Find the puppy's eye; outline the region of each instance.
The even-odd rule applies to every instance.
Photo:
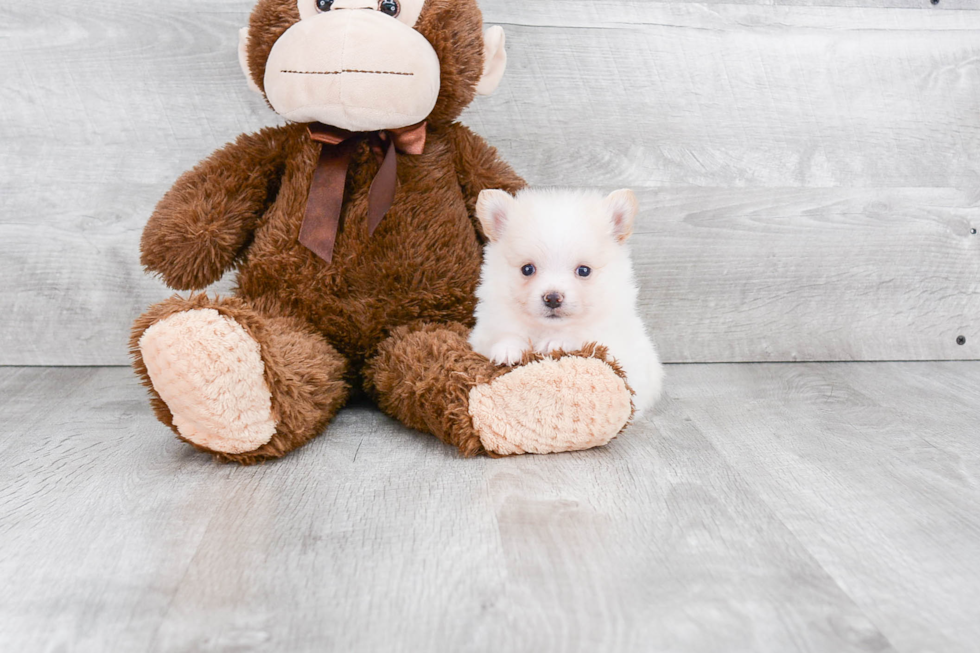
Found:
[[[579,277],[584,278],[588,278],[592,273],[592,269],[587,266],[580,266],[576,272]]]
[[[331,10],[334,4],[335,0],[316,0],[316,7],[318,11],[322,12],[326,12]]]
[[[400,12],[400,3],[396,0],[380,0],[379,9],[381,12],[393,17],[397,17]]]
[[[527,277],[533,276],[536,272],[536,267],[532,264],[528,264],[523,267],[522,270],[523,275]]]

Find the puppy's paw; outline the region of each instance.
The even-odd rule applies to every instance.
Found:
[[[557,351],[570,352],[577,350],[581,348],[581,343],[572,343],[574,342],[558,339],[551,339],[543,342],[540,346],[535,349],[541,353],[550,354]]]
[[[504,341],[492,346],[490,358],[495,364],[505,366],[512,366],[517,364],[522,360],[526,345],[517,341]]]

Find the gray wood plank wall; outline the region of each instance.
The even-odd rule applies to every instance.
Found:
[[[764,0],[742,3],[649,2],[637,0],[483,0],[486,19],[508,29],[511,67],[497,96],[481,100],[464,116],[534,184],[636,188],[645,208],[633,250],[642,279],[645,313],[667,361],[730,361],[980,359],[980,238],[970,231],[980,227],[980,14],[977,0],[873,0]],[[275,122],[275,116],[247,90],[236,65],[237,29],[246,23],[251,0],[178,1],[148,5],[117,0],[68,5],[26,0],[0,8],[0,365],[124,364],[128,323],[147,306],[170,292],[138,268],[138,239],[152,206],[181,172],[236,135]]]

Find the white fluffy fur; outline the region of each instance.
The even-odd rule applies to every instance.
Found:
[[[631,191],[618,191],[606,198],[594,192],[555,190],[525,190],[514,198],[501,191],[484,191],[476,209],[488,239],[476,313],[477,324],[469,339],[474,349],[499,364],[516,364],[528,348],[544,354],[559,349],[572,352],[594,341],[606,346],[622,367],[635,394],[634,400],[638,417],[654,405],[661,395],[663,371],[659,356],[637,312],[638,290],[626,241],[631,234],[638,205]],[[557,292],[565,299],[557,310],[549,309],[543,298]],[[583,279],[577,272],[581,265],[592,269],[591,275]],[[528,278],[521,270],[528,264],[535,266],[536,272]]]

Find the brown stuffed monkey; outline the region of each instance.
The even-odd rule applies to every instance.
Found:
[[[134,325],[131,343],[135,369],[149,389],[157,417],[188,443],[223,460],[250,464],[283,456],[316,437],[355,391],[364,391],[380,408],[409,427],[434,434],[466,455],[568,452],[603,445],[621,431],[631,416],[631,393],[621,373],[598,348],[546,357],[528,355],[522,367],[498,368],[467,345],[480,273],[482,236],[474,211],[481,190],[517,191],[525,184],[485,141],[455,121],[476,95],[493,92],[507,66],[502,29],[484,31],[476,0],[259,0],[242,38],[241,61],[251,84],[289,124],[241,137],[182,176],[159,203],[142,236],[142,263],[175,290],[201,291],[234,267],[238,273],[235,297],[176,296],[150,308]]]

